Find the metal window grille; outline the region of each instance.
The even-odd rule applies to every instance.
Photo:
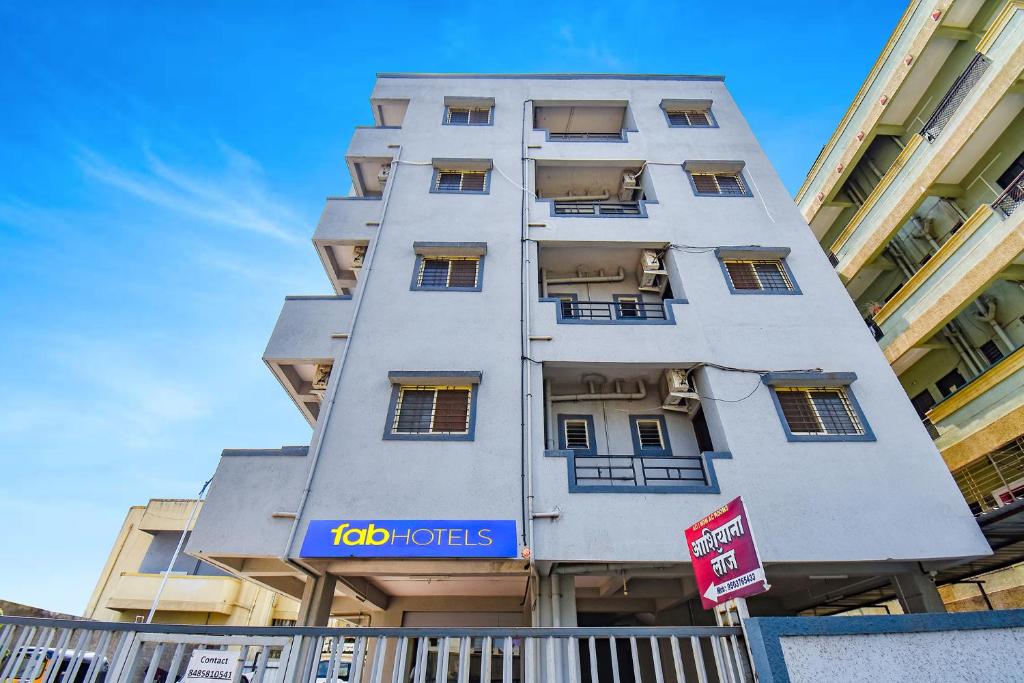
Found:
[[[422,257],[417,281],[418,286],[425,287],[453,288],[470,287],[476,287],[479,271],[479,257]]]
[[[741,176],[737,173],[690,173],[698,193],[707,194],[713,194],[733,196],[746,195],[746,188]]]
[[[401,386],[392,422],[393,433],[414,434],[468,434],[472,390],[471,386]]]
[[[486,188],[486,172],[479,171],[441,170],[437,173],[436,190],[444,192],[483,192]]]
[[[760,260],[756,261],[736,260],[725,260],[725,266],[734,288],[738,290],[785,291],[792,291],[794,288],[781,261],[777,260]]]
[[[939,103],[922,129],[921,133],[929,142],[933,142],[949,122],[957,109],[967,97],[973,88],[980,80],[991,62],[986,56],[977,53],[960,76],[956,80]]]
[[[491,108],[465,107],[449,107],[447,121],[449,124],[462,125],[486,125],[490,123]]]
[[[851,403],[846,389],[841,387],[829,388],[780,387],[775,389],[785,418],[792,434],[841,435],[859,435],[864,433],[864,428]]]
[[[710,118],[706,110],[670,110],[666,112],[671,124],[678,126],[705,127],[710,125]]]
[[[966,500],[975,513],[1001,506],[1024,497],[1024,437],[1018,437],[975,461],[954,471],[953,476]]]
[[[565,448],[569,450],[591,450],[588,422],[582,419],[566,419],[563,424],[564,438]]]
[[[641,449],[664,449],[664,444],[660,420],[648,419],[636,420],[636,426],[638,439]]]

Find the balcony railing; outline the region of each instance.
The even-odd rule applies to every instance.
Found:
[[[1024,496],[1024,437],[1019,437],[972,463],[953,472],[954,478],[970,507],[976,514],[990,509],[1008,504]]]
[[[557,216],[643,216],[644,213],[640,202],[586,202],[554,201],[553,213]]]
[[[553,141],[592,141],[596,142],[601,141],[620,141],[624,139],[623,133],[620,131],[613,133],[597,133],[591,132],[569,133],[561,133],[549,132],[547,136],[548,140]]]
[[[639,300],[635,301],[572,301],[564,300],[559,303],[562,320],[601,321],[618,321],[622,322],[652,320],[667,320],[665,304],[661,301],[653,302]]]
[[[87,621],[0,617],[0,681],[79,681],[89,683],[133,683],[181,680],[196,650],[227,650],[237,662],[224,680],[270,683],[285,681],[289,683],[425,681],[481,681],[506,683],[619,680],[646,683],[687,680],[714,683],[752,680],[752,666],[743,643],[741,626],[606,627],[576,628],[346,628],[245,627],[91,622]],[[267,666],[271,650],[280,651],[278,668]]]
[[[576,487],[600,486],[645,487],[693,485],[706,486],[710,483],[703,456],[629,455],[585,455],[573,453],[573,467],[574,483]]]
[[[1024,171],[1015,178],[1009,184],[1003,192],[991,205],[1000,211],[1006,217],[1010,216],[1021,203],[1024,203]]]
[[[951,119],[956,110],[980,80],[991,62],[984,54],[977,53],[961,75],[956,80],[939,103],[922,129],[921,133],[930,142],[934,141]]]

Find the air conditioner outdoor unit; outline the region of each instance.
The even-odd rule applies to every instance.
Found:
[[[662,409],[686,413],[691,413],[699,404],[700,397],[693,386],[688,382],[686,369],[668,369],[663,374],[661,380]]]
[[[377,176],[378,181],[382,184],[385,184],[389,178],[390,174],[390,165],[382,165],[379,170]]]
[[[638,175],[628,171],[623,173],[621,186],[619,192],[619,201],[631,201],[635,193],[640,187]]]
[[[353,247],[352,262],[352,269],[357,270],[362,268],[367,250],[367,246],[363,245],[358,245]]]
[[[314,366],[314,374],[311,386],[311,393],[322,398],[327,387],[331,372],[333,368],[333,364],[329,363],[321,364],[319,363]]]
[[[667,271],[663,269],[661,260],[656,250],[642,250],[637,270],[637,276],[638,286],[641,291],[647,291],[659,293],[664,293],[667,285]]]

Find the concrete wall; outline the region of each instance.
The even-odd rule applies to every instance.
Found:
[[[628,100],[639,132],[616,144],[552,142],[528,151],[532,159],[551,161],[618,159],[644,160],[658,198],[646,218],[552,218],[547,203],[528,200],[531,239],[539,242],[670,243],[708,248],[668,252],[674,294],[690,301],[676,307],[677,325],[586,326],[554,324],[554,303],[537,302],[536,245],[530,245],[530,333],[551,335],[554,341],[533,343],[528,354],[537,362],[594,364],[658,363],[662,367],[708,362],[748,369],[852,371],[860,378],[852,385],[877,442],[788,443],[771,399],[757,374],[710,370],[702,381],[717,448],[731,450],[734,459],[717,463],[722,490],[718,495],[568,494],[564,458],[543,458],[543,367],[531,363],[533,437],[530,442],[538,510],[562,509],[560,520],[538,522],[535,557],[558,560],[688,560],[680,535],[685,525],[742,493],[756,522],[762,554],[767,562],[920,559],[986,554],[989,549],[892,372],[721,80],[410,78],[379,78],[373,97],[410,99],[402,130],[379,131],[374,143],[408,160],[394,171],[371,270],[359,281],[365,292],[343,370],[335,363],[336,404],[329,420],[321,416],[314,434],[324,445],[292,552],[297,551],[309,520],[341,518],[516,519],[522,531],[520,382],[521,146],[523,122],[530,120],[529,100]],[[297,459],[283,472],[272,458],[230,467],[223,462],[188,550],[243,555],[279,555],[288,521],[268,519],[272,510],[295,510],[309,458]],[[473,441],[382,441],[387,420],[391,370],[469,370],[482,372]],[[711,247],[750,244],[791,247],[788,263],[803,293],[799,296],[731,296]],[[410,291],[415,242],[487,242],[482,292]],[[686,160],[742,161],[753,197],[696,197],[681,166]],[[430,193],[433,158],[491,159],[489,194],[465,195]],[[718,129],[669,128],[659,105],[663,99],[711,99]],[[493,126],[442,126],[444,97],[494,97]]]
[[[933,615],[796,618],[756,618],[746,621],[746,631],[759,681],[763,683],[793,683],[825,681],[904,681],[910,683],[959,680],[982,681],[1019,680],[1024,666],[1024,609],[1011,611]]]

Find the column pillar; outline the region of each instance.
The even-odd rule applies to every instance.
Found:
[[[323,627],[327,626],[331,612],[336,582],[336,578],[332,575],[326,573],[315,578],[307,578],[297,617],[296,626]]]
[[[943,601],[933,581],[929,575],[919,572],[911,572],[893,576],[892,580],[900,605],[905,613],[942,613],[946,611]]]

